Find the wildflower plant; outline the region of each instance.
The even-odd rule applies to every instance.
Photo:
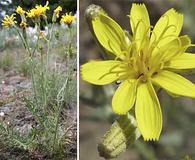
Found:
[[[72,85],[75,85],[76,81],[73,81],[73,69],[76,65],[74,59],[72,65],[66,66],[68,69],[65,74],[62,66],[56,67],[51,67],[50,62],[52,46],[51,42],[54,37],[55,27],[57,23],[57,19],[63,18],[59,16],[62,10],[62,6],[58,6],[53,12],[52,24],[50,26],[47,21],[47,11],[50,9],[48,0],[45,5],[37,5],[33,8],[28,11],[23,10],[23,8],[19,6],[16,8],[15,12],[20,15],[21,21],[19,24],[15,19],[15,13],[10,16],[7,15],[2,22],[2,26],[5,28],[11,28],[15,30],[18,34],[27,53],[27,57],[24,61],[26,62],[25,67],[27,67],[29,71],[24,71],[29,74],[30,74],[32,83],[33,97],[23,97],[23,102],[28,109],[33,115],[39,127],[36,126],[30,131],[29,136],[32,137],[28,140],[28,144],[24,143],[26,139],[15,141],[14,145],[19,146],[19,147],[24,146],[23,148],[29,150],[36,148],[42,150],[51,156],[53,156],[57,153],[61,153],[55,158],[62,158],[65,153],[63,146],[63,140],[66,135],[63,135],[61,123],[61,114],[65,108],[64,107],[65,103],[69,101],[67,94],[76,94],[76,92],[70,91]],[[28,23],[28,19],[31,19],[35,26],[36,30],[36,40],[35,45],[29,44],[30,40],[31,40],[27,33]],[[44,20],[47,26],[48,30],[48,34],[45,33],[45,31],[41,30],[41,21]],[[9,131],[6,131],[6,137],[11,137],[8,135]],[[7,130],[6,126],[2,129]],[[18,136],[22,138],[22,135]]]
[[[169,10],[159,19],[154,27],[151,26],[148,12],[144,4],[137,4],[133,3],[130,12],[129,16],[132,35],[122,29],[119,24],[109,17],[101,7],[94,5],[89,6],[86,11],[86,17],[92,33],[100,46],[108,55],[112,54],[114,58],[107,60],[93,60],[81,66],[81,75],[84,81],[97,85],[105,85],[120,81],[121,82],[112,99],[112,111],[122,117],[126,117],[126,119],[132,119],[133,117],[129,118],[131,111],[135,108],[135,120],[134,126],[137,126],[137,130],[131,128],[131,132],[126,133],[127,129],[132,126],[131,121],[128,123],[123,120],[125,118],[119,118],[119,121],[114,122],[120,125],[113,125],[103,139],[98,148],[101,156],[108,158],[112,158],[118,156],[119,153],[125,150],[130,142],[133,143],[139,136],[139,131],[146,142],[147,141],[154,141],[159,140],[163,123],[160,103],[156,93],[157,87],[163,88],[172,95],[185,96],[195,98],[195,85],[177,73],[181,70],[191,69],[195,68],[195,55],[186,51],[189,47],[194,46],[191,42],[190,38],[186,35],[180,36],[183,23],[183,15],[172,9]],[[124,139],[119,133],[123,132]],[[135,137],[130,140],[126,137]],[[126,128],[120,127],[126,124]],[[116,128],[118,128],[118,132],[115,132]]]
[[[69,30],[69,38],[71,41],[72,38],[72,27],[71,27],[73,22],[75,21],[75,16],[73,16],[71,12],[70,13],[66,13],[62,15],[62,17],[60,21],[61,24],[66,24],[68,26]],[[73,53],[72,44],[70,40],[68,49],[69,57],[72,57]],[[58,9],[57,7],[56,11]]]

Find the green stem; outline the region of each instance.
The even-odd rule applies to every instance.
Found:
[[[53,141],[53,145],[52,154],[55,150],[56,140],[57,139],[58,131],[59,122],[60,118],[60,114],[62,110],[62,107],[63,105],[59,103],[63,100],[59,99],[61,98],[61,93],[63,93],[63,92],[66,88],[69,78],[69,74],[68,77],[65,82],[58,94],[57,97],[57,107],[59,107],[59,109],[57,113],[57,117],[55,125],[54,136]]]
[[[65,80],[64,84],[60,90],[57,95],[57,107],[59,107],[59,109],[57,113],[57,114],[56,118],[57,117],[55,125],[54,136],[53,141],[53,145],[52,154],[55,150],[56,140],[57,139],[58,131],[59,122],[60,118],[60,114],[62,110],[63,106],[63,105],[59,103],[63,101],[63,97],[62,99],[63,95],[64,97],[63,93],[66,89],[67,83],[68,85],[69,78],[73,71],[72,72],[72,68],[71,67],[67,75],[66,82]],[[77,61],[75,61],[72,66],[74,67],[74,66],[76,62]]]
[[[35,80],[34,75],[34,68],[35,68],[31,52],[29,46],[27,42],[28,41],[24,39],[24,38],[20,33],[19,29],[15,26],[14,27],[16,30],[18,34],[22,41],[23,45],[25,49],[29,55],[30,61],[30,65],[31,77],[33,85],[32,84],[33,88],[33,90],[36,98],[37,93],[36,95],[36,92]],[[37,99],[35,98],[36,99],[36,103],[37,103]]]
[[[34,65],[33,59],[30,57],[30,65],[31,77],[33,90],[36,104],[38,105],[37,94],[36,89],[36,85],[34,71],[35,66]]]
[[[21,34],[19,30],[15,25],[14,27],[16,30],[19,36],[22,41],[23,47],[24,45],[25,50],[27,50],[28,54],[31,55],[31,52],[29,46],[27,42]]]
[[[69,28],[69,34],[70,32],[69,37],[69,55],[71,58],[72,52],[71,48],[72,46],[71,47],[72,42],[71,44],[72,40],[72,30],[70,25]]]
[[[45,70],[46,70],[44,63],[44,56],[43,58],[44,54],[42,50],[41,55],[41,80],[42,78],[41,83],[41,87],[43,95],[42,93],[42,99],[43,103],[42,106],[44,110],[45,115],[46,114],[47,102],[47,94],[46,90],[47,90],[46,82],[47,78],[46,79],[47,74],[45,74]]]
[[[47,102],[47,77],[46,77],[48,72],[49,54],[51,46],[51,43],[53,32],[54,27],[55,23],[52,23],[51,32],[50,30],[49,38],[47,42],[48,42],[48,46],[46,54],[46,66],[44,65],[43,58],[41,62],[42,68],[42,78],[43,86],[42,90],[43,88],[44,103],[44,108],[46,112]],[[47,23],[47,20],[46,21]],[[42,55],[43,57],[43,54]]]
[[[39,35],[38,34],[38,39],[37,40],[34,48],[32,54],[33,57],[34,55],[34,54],[38,46],[39,39]]]
[[[48,41],[48,45],[47,54],[46,52],[47,59],[46,68],[48,68],[49,56],[50,49],[51,45],[52,35],[53,37],[53,31],[55,23],[52,23],[52,25],[49,37]]]

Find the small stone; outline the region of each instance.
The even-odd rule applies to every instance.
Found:
[[[0,117],[4,117],[5,113],[4,112],[0,112]]]
[[[9,80],[9,84],[14,85],[18,84],[25,80],[25,78],[20,76],[12,76],[14,77],[10,77]]]

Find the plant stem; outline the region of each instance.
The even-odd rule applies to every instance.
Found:
[[[51,42],[53,33],[53,29],[55,24],[53,22],[52,25],[51,30],[50,32],[48,42],[47,40],[48,46],[46,54],[46,66],[44,63],[43,56],[44,56],[42,52],[41,55],[41,64],[42,70],[41,74],[42,80],[42,84],[43,100],[43,107],[46,115],[46,109],[48,101],[47,98],[47,77],[46,77],[48,72],[49,64],[49,54],[51,46]]]
[[[51,43],[53,32],[54,27],[55,23],[52,23],[51,29],[48,41],[48,46],[46,56],[47,57],[46,66],[48,69],[49,55],[51,45]]]
[[[70,32],[69,37],[69,51],[68,49],[69,53],[69,57],[73,56],[72,55],[72,49],[71,51],[72,44],[71,46],[72,38],[72,30],[71,26],[67,27],[69,28],[69,34]]]
[[[21,34],[19,30],[15,25],[14,27],[16,30],[19,36],[22,41],[23,47],[24,45],[25,50],[27,50],[28,54],[31,55],[31,52],[29,46],[27,42]]]
[[[57,97],[57,107],[59,107],[59,109],[57,113],[57,117],[56,120],[54,134],[53,143],[53,147],[52,154],[55,150],[56,140],[57,139],[58,129],[60,117],[60,114],[62,110],[62,107],[63,105],[59,103],[63,100],[59,99],[62,98],[63,95],[62,94],[66,88],[69,78],[69,74],[68,77],[65,82],[58,94]]]

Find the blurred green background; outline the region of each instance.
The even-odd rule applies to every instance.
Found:
[[[188,155],[191,159],[195,159],[195,100],[193,99],[181,97],[174,98],[169,95],[163,90],[158,95],[161,104],[163,115],[163,129],[159,142],[144,142],[142,138],[141,138],[124,153],[116,159],[125,160],[176,160],[187,159]],[[84,15],[86,7],[92,4],[96,4],[102,6],[109,15],[121,25],[123,29],[130,30],[129,23],[129,19],[127,16],[133,2],[144,2],[150,15],[151,25],[155,25],[160,16],[170,8],[174,8],[178,11],[184,14],[184,23],[181,35],[188,34],[191,38],[193,43],[195,43],[195,31],[194,27],[195,23],[195,1],[191,0],[159,0],[141,1],[119,0],[82,0],[80,4],[80,65],[94,59],[102,59],[101,49],[97,46],[88,28]],[[80,77],[80,160],[98,160],[103,159],[98,156],[97,145],[100,139],[113,122],[116,116],[111,112],[111,99],[113,95],[113,85],[116,89],[116,84],[105,86],[104,87],[92,85],[85,82]],[[195,76],[193,72],[183,75],[195,83]],[[189,52],[195,52],[194,48],[189,50]]]

